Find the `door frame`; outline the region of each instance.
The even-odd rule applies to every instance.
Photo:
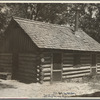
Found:
[[[62,78],[63,68],[63,53],[61,52],[54,52],[52,53],[51,54],[51,74],[50,83],[52,84],[54,82],[53,79],[53,59],[54,53],[58,53],[61,54],[61,81],[56,81],[58,82],[62,82]]]

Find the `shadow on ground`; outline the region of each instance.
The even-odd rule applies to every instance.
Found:
[[[74,96],[77,97],[100,97],[100,81],[99,83],[95,83],[93,82],[92,84],[92,81],[90,85],[89,83],[89,87],[91,87],[90,90],[97,89],[98,91],[99,92],[95,92],[90,94],[78,95]]]
[[[88,94],[80,95],[74,96],[77,97],[100,97],[100,92],[94,92],[96,93]]]
[[[12,85],[4,84],[0,83],[0,89],[12,88],[16,89],[17,88]]]

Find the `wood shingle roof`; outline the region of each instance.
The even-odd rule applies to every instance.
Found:
[[[76,32],[74,34],[74,32],[70,27],[58,25],[50,24],[36,21],[28,20],[21,18],[13,18],[13,20],[17,22],[17,23],[28,35],[35,44],[40,48],[56,49],[71,50],[88,51],[100,51],[100,44],[88,35],[85,32],[80,29]]]

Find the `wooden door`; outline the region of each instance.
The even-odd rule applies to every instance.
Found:
[[[53,81],[61,81],[62,77],[62,69],[61,65],[62,61],[62,57],[61,53],[54,53],[53,56],[53,74],[52,72],[53,76]]]
[[[92,54],[92,60],[91,69],[91,73],[92,75],[96,75],[96,54]]]

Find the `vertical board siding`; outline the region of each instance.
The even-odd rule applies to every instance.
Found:
[[[100,74],[100,54],[97,54],[97,61],[96,59],[97,63],[97,74]]]
[[[50,81],[51,77],[51,60],[52,58],[51,53],[47,52],[44,52],[41,57],[41,60],[43,57],[44,61],[45,62],[41,62],[42,69],[43,73],[43,81]]]
[[[9,46],[10,44],[9,48],[11,52],[15,52],[16,51],[20,53],[24,53],[22,52],[27,53],[32,53],[37,52],[38,47],[37,49],[37,47],[26,33],[25,34],[23,30],[18,27],[20,26],[15,26],[11,31],[9,34],[10,35],[6,38],[8,38],[7,42],[9,42]]]
[[[0,72],[10,72],[11,74],[12,70],[12,54],[10,53],[0,53]]]
[[[74,54],[76,53],[63,53],[63,66],[62,64],[63,68],[63,74],[62,72],[63,77],[62,75],[63,79],[72,78],[82,77],[88,75],[90,75],[90,70],[91,62],[91,58],[90,54],[86,53],[80,53],[81,57],[80,55],[80,65],[76,67],[74,65]]]
[[[19,59],[18,63],[19,61],[18,72],[19,79],[20,81],[31,82],[36,82],[37,74],[37,70],[36,72],[37,68],[37,63],[36,62],[37,56],[34,54],[19,54],[19,57],[18,61]]]

